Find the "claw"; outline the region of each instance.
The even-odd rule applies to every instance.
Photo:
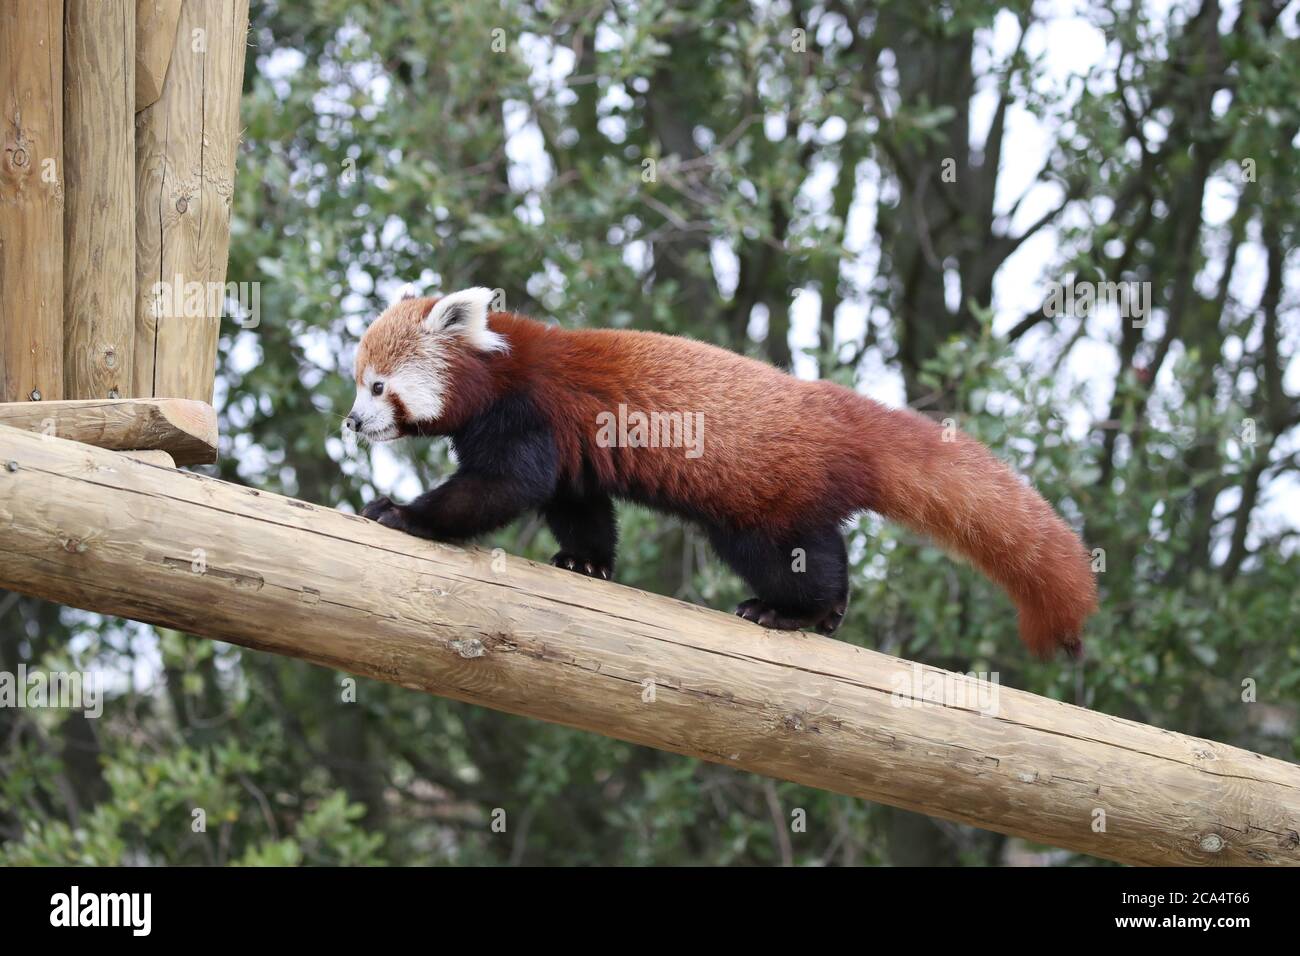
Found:
[[[388,496],[380,495],[364,506],[361,513],[363,517],[372,520],[377,520],[383,514],[396,507]]]
[[[608,566],[560,551],[551,558],[551,565],[591,577],[596,577],[606,580],[611,580],[612,569]]]
[[[812,629],[824,634],[831,634],[842,622],[846,608],[843,602],[823,612],[818,612],[813,616],[802,616],[785,613],[757,598],[752,598],[737,605],[735,612],[737,616],[766,628],[780,630],[789,630]]]

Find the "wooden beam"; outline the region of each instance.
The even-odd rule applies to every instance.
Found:
[[[5,1],[0,9],[0,401],[56,400],[63,398],[63,151],[62,128],[63,0],[25,2]]]
[[[187,0],[182,4],[173,52],[160,99],[136,115],[136,340],[133,394],[137,396],[179,397],[211,402],[227,260],[236,147],[239,136],[238,114],[247,41],[248,0]]]
[[[66,0],[64,76],[64,153],[66,192],[64,215],[64,396],[69,399],[99,399],[131,396],[134,343],[135,281],[133,235],[135,218],[134,131],[136,0]]]
[[[94,400],[0,404],[0,424],[37,433],[45,437],[55,437],[120,451],[152,450],[166,452],[177,465],[208,464],[216,461],[218,432],[216,415],[211,406],[197,401],[180,399],[132,399],[128,400]]]
[[[135,90],[134,109],[138,112],[155,103],[161,96],[165,78],[175,43],[182,0],[136,0]]]
[[[1300,864],[1300,767],[1225,745],[1127,721],[1008,688],[996,688],[820,636],[765,631],[735,617],[507,556],[427,542],[336,511],[212,479],[144,465],[109,451],[0,427],[0,586],[97,612],[118,615],[297,658],[408,687],[1125,862],[1153,864]],[[932,684],[946,680],[953,692],[937,695]]]
[[[160,450],[151,450],[138,449],[119,452],[124,456],[147,464],[161,467],[176,468],[176,462],[168,452]]]

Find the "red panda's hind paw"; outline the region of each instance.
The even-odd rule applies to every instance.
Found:
[[[751,598],[738,605],[735,611],[737,616],[766,628],[781,630],[793,630],[810,629],[826,635],[832,634],[842,622],[846,608],[845,602],[839,602],[826,611],[806,616],[800,616],[784,613],[758,598]]]
[[[838,602],[817,622],[813,625],[813,629],[818,633],[828,636],[833,635],[843,621],[847,608],[847,600]]]
[[[591,577],[606,580],[611,580],[612,570],[609,566],[566,552],[559,552],[553,556],[550,563],[554,566]]]

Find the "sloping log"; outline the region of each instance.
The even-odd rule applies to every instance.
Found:
[[[735,617],[499,554],[426,542],[337,511],[211,479],[151,466],[106,450],[0,427],[0,586],[89,610],[123,616],[301,659],[408,687],[1129,863],[1142,864],[1300,864],[1300,766],[929,668],[819,636],[764,631]]]

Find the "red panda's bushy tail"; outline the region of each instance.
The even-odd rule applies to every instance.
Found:
[[[980,443],[953,428],[947,429],[911,411],[896,411],[869,401],[856,442],[863,450],[868,483],[866,507],[922,533],[965,558],[1008,593],[1019,608],[1021,639],[1038,657],[1049,658],[1060,648],[1073,657],[1081,655],[1083,622],[1097,609],[1097,589],[1088,552],[1081,540],[1038,493]]]

